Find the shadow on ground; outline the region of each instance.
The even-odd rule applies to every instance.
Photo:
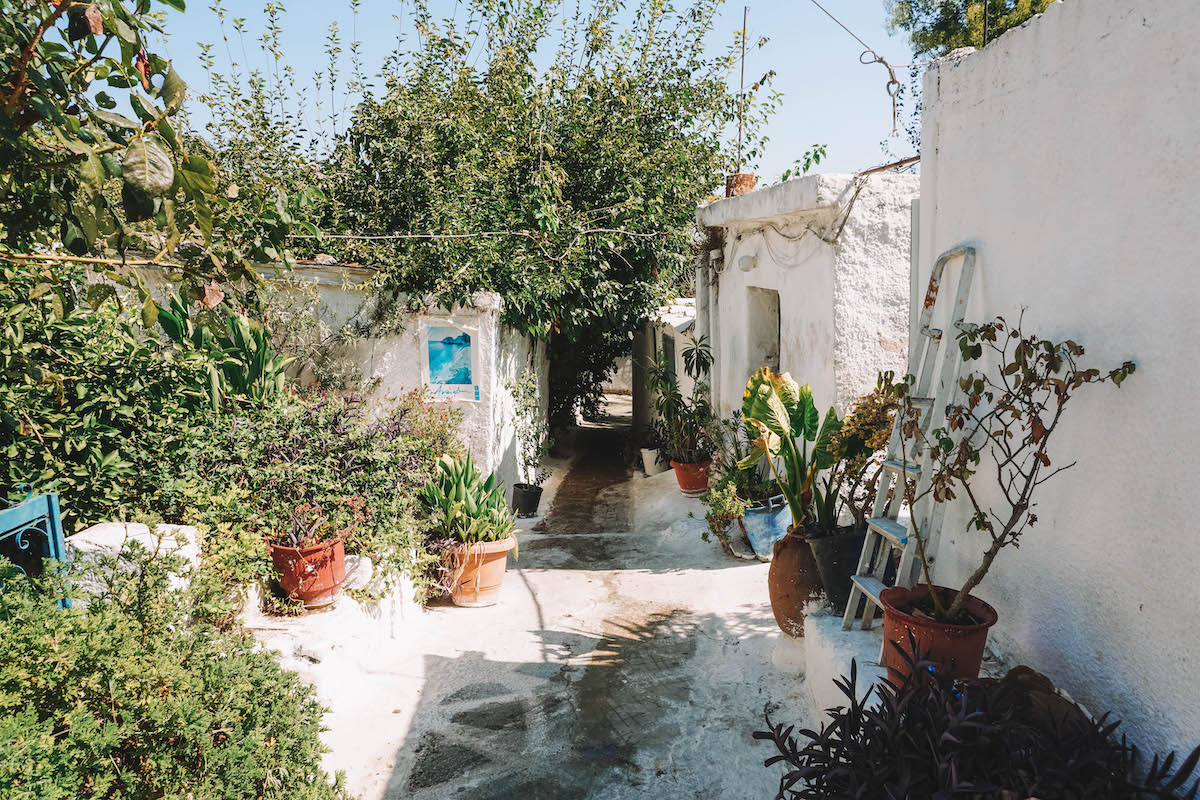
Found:
[[[724,678],[689,669],[701,637],[714,638],[732,647],[753,631],[732,631],[714,614],[702,617],[678,609],[655,611],[639,623],[610,619],[599,637],[553,631],[541,631],[548,661],[516,664],[491,662],[475,651],[454,659],[428,657],[426,673],[429,677],[405,747],[398,753],[386,797],[423,799],[465,796],[496,798],[627,798],[664,795],[648,792],[652,784],[696,783],[694,760],[706,758],[696,728],[714,725],[716,737],[749,737],[760,707],[748,702],[733,726],[714,709],[697,708],[697,691]],[[504,675],[542,678],[535,691],[518,692],[503,680]],[[454,677],[466,674],[488,677],[458,685]]]

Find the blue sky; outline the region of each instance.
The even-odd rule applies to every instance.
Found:
[[[862,66],[858,60],[862,47],[808,0],[759,0],[750,3],[749,42],[765,35],[771,39],[764,48],[748,52],[746,70],[748,82],[772,68],[777,72],[775,87],[783,93],[782,105],[768,127],[769,144],[758,173],[765,179],[776,177],[814,143],[828,144],[828,157],[818,170],[850,172],[885,162],[880,144],[892,129],[891,104],[885,90],[887,71],[880,65]],[[395,44],[398,31],[412,29],[406,20],[395,19],[408,4],[399,0],[363,0],[356,24],[344,0],[293,0],[286,5],[284,42],[288,60],[303,77],[324,66],[324,44],[331,19],[341,22],[343,49],[355,38],[362,42],[365,71],[375,73]],[[170,37],[163,54],[172,59],[178,72],[195,87],[204,85],[198,42],[221,43],[216,16],[203,0],[192,0],[187,14],[170,13],[167,24]],[[911,60],[910,48],[902,35],[890,36],[886,30],[884,0],[821,0],[823,4],[889,61],[903,64]],[[266,66],[254,40],[263,31],[263,1],[225,0],[230,16],[246,17],[249,33],[244,47],[251,63]],[[743,2],[726,2],[709,47],[724,49],[741,26]],[[437,16],[449,15],[455,5],[453,0],[429,0]],[[903,137],[891,140],[892,151],[899,157],[911,154],[911,147]],[[350,74],[347,54],[342,73]],[[237,44],[233,53],[241,60]]]

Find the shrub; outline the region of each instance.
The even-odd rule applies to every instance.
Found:
[[[168,590],[169,573],[178,565],[135,548],[126,552],[132,569],[107,569],[107,588],[83,609],[60,610],[55,602],[67,589],[51,568],[45,580],[29,581],[2,561],[4,591],[0,596],[0,698],[0,785],[7,800],[78,800],[85,798],[228,800],[332,800],[346,796],[321,770],[320,720],[323,712],[312,689],[284,670],[246,635],[225,633],[189,619],[187,594]]]
[[[813,800],[820,798],[1013,798],[1104,798],[1108,800],[1147,800],[1151,798],[1195,798],[1200,790],[1200,779],[1188,790],[1185,785],[1200,759],[1199,747],[1175,769],[1175,755],[1153,759],[1147,772],[1139,774],[1138,750],[1113,737],[1120,722],[1109,722],[1107,714],[1094,721],[1073,703],[1056,693],[1049,679],[1026,667],[1015,668],[1004,679],[960,682],[894,644],[910,666],[904,683],[881,682],[859,700],[856,663],[852,662],[850,676],[836,682],[850,704],[829,710],[830,721],[817,732],[772,723],[767,713],[768,731],[754,732],[754,738],[773,741],[779,753],[765,760],[766,767],[783,761],[790,769],[781,777],[778,798]],[[869,707],[871,694],[878,694],[877,702]]]
[[[702,500],[708,509],[705,516],[708,528],[701,536],[705,542],[711,541],[710,534],[715,535],[725,551],[731,554],[735,553],[730,543],[729,528],[735,522],[739,524],[751,504],[741,497],[736,480],[736,472],[723,475]]]
[[[456,452],[453,412],[423,403],[418,395],[411,394],[371,415],[360,398],[315,395],[308,397],[281,396],[263,405],[230,410],[216,419],[206,438],[191,441],[174,466],[164,466],[158,480],[162,488],[149,505],[167,520],[202,525],[205,535],[205,563],[227,582],[239,582],[272,573],[264,539],[290,544],[298,520],[307,525],[324,518],[321,534],[344,536],[347,552],[371,556],[383,574],[422,574],[429,557],[422,543],[423,513],[416,501],[419,490],[435,473],[437,461],[445,452]]]
[[[133,507],[146,490],[145,477],[164,454],[172,452],[191,436],[194,415],[203,411],[208,375],[205,357],[196,353],[181,353],[162,343],[154,331],[143,328],[116,303],[110,286],[85,286],[62,272],[5,265],[0,272],[0,495],[19,500],[21,484],[29,484],[36,490],[59,491],[66,531]]]

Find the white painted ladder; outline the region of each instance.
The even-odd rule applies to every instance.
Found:
[[[898,520],[904,497],[904,479],[917,480],[916,496],[920,497],[929,486],[932,469],[929,454],[920,452],[919,441],[905,442],[902,435],[903,414],[897,413],[877,491],[865,541],[843,618],[843,629],[849,630],[858,619],[857,611],[862,599],[866,600],[860,627],[865,630],[871,629],[879,604],[887,568],[899,552],[894,584],[907,587],[915,583],[921,571],[916,536],[911,535],[911,526]],[[952,331],[961,331],[975,268],[976,252],[973,246],[961,245],[940,255],[933,268],[919,321],[917,334],[910,343],[909,370],[919,365],[916,381],[909,386],[912,406],[920,411],[919,428],[925,433],[956,396],[962,359],[954,336],[946,345],[937,386],[931,385],[943,337],[943,330],[931,328],[946,265],[959,256],[963,259],[950,326]],[[932,566],[945,504],[932,502],[932,496],[921,499],[917,508],[909,509],[910,517],[923,521],[919,529],[927,536],[925,551]]]

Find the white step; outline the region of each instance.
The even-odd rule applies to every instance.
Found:
[[[902,548],[907,544],[908,534],[906,527],[897,521],[886,517],[868,519],[868,527],[881,535],[890,541],[894,547]]]
[[[867,576],[857,575],[852,577],[852,580],[876,606],[881,606],[880,597],[881,592],[888,587],[879,580],[872,576]]]
[[[920,477],[921,469],[919,465],[911,462],[907,464],[898,459],[886,459],[883,463],[884,468],[894,472],[905,471],[909,476]]]

